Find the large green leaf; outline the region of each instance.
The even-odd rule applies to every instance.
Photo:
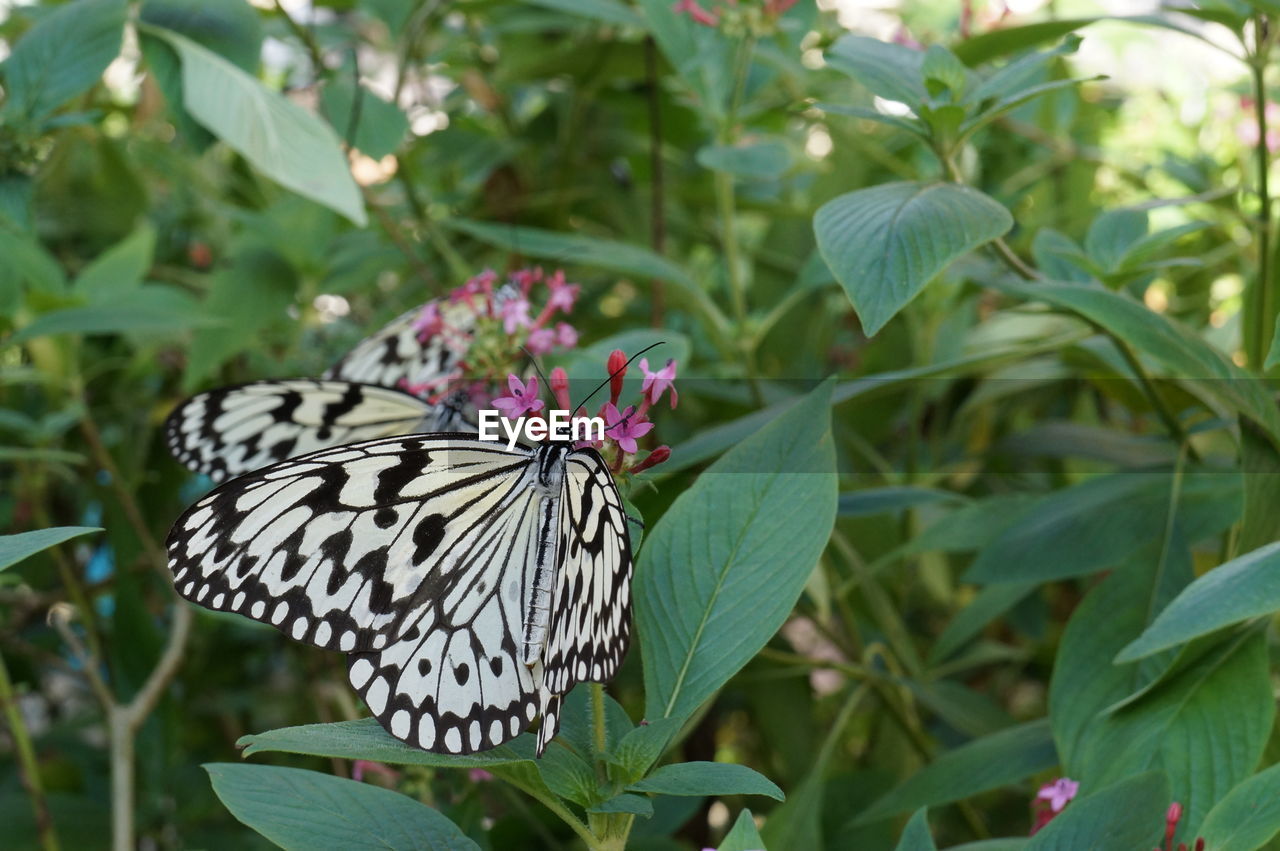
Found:
[[[0,572],[34,554],[73,538],[92,533],[103,531],[100,527],[55,527],[8,535],[0,536]]]
[[[1091,592],[1070,616],[1055,658],[1049,694],[1049,710],[1055,741],[1067,776],[1078,776],[1083,770],[1084,750],[1097,726],[1105,721],[1105,710],[1155,681],[1173,661],[1169,653],[1139,665],[1106,665],[1123,645],[1141,632],[1154,617],[1193,577],[1191,555],[1181,537],[1175,535],[1168,543],[1150,544],[1129,558]]]
[[[1048,722],[1040,720],[1009,728],[966,744],[943,754],[859,814],[858,821],[864,823],[924,807],[947,803],[1015,783],[1059,764]]]
[[[848,193],[825,203],[814,217],[814,227],[821,255],[848,294],[868,336],[876,333],[948,264],[972,250],[1006,233],[1013,225],[1012,217],[1001,204],[972,188],[950,183],[896,182]]]
[[[258,66],[263,36],[261,19],[251,4],[245,0],[144,0],[139,11],[139,18],[141,22],[181,34],[219,54],[251,74]]]
[[[3,66],[7,100],[1,112],[11,119],[39,121],[65,102],[93,85],[120,51],[125,21],[126,7],[124,0],[76,0],[57,9],[41,19],[15,46]]]
[[[16,343],[44,336],[62,334],[102,335],[134,332],[171,333],[199,327],[220,325],[219,319],[200,312],[197,302],[183,291],[163,285],[144,285],[113,297],[105,303],[59,309],[40,315],[10,338],[10,342]]]
[[[1089,731],[1087,740],[1081,743],[1080,769],[1074,777],[1088,788],[1097,788],[1148,768],[1161,768],[1169,778],[1174,798],[1184,804],[1184,837],[1196,828],[1211,806],[1256,769],[1272,727],[1276,706],[1270,681],[1266,638],[1261,632],[1254,631],[1222,640],[1133,701],[1100,719]]]
[[[763,795],[778,800],[784,800],[783,792],[770,780],[747,766],[712,762],[686,762],[662,766],[641,780],[628,786],[628,791],[681,796]]]
[[[1081,575],[1114,566],[1151,541],[1159,539],[1168,521],[1174,473],[1124,472],[1090,479],[1081,484],[1050,493],[1016,516],[1015,520],[981,552],[964,578],[976,582],[1044,582]],[[1241,478],[1236,475],[1208,471],[1186,473],[1180,488],[1177,517],[1184,536],[1192,543],[1229,527],[1240,515]]]
[[[892,101],[902,102],[914,108],[928,98],[922,78],[923,51],[865,36],[847,34],[838,39],[827,52],[826,59],[829,66],[849,75],[874,94]]]
[[[378,160],[395,151],[409,131],[408,119],[398,106],[381,98],[363,86],[357,86],[349,76],[341,76],[326,83],[321,92],[321,101],[325,115],[337,133],[366,155]]]
[[[385,788],[306,770],[275,766],[215,763],[206,765],[215,793],[236,818],[283,848],[294,849],[378,847],[434,851],[479,851],[479,846],[441,813],[408,797]]]
[[[262,83],[225,58],[181,34],[147,24],[145,31],[166,41],[180,55],[185,106],[191,117],[238,152],[270,179],[347,217],[361,227],[368,221],[360,193],[352,177],[337,136],[324,122],[283,96],[267,89]]]
[[[1116,662],[1130,662],[1231,625],[1280,610],[1280,542],[1276,542],[1236,558],[1199,577],[1166,606],[1143,633],[1120,651],[1116,658]]]
[[[1199,832],[1204,837],[1206,846],[1213,851],[1251,851],[1264,847],[1280,830],[1280,765],[1273,766],[1249,778],[1233,789],[1208,813]]]
[[[1132,777],[1071,802],[1061,813],[1035,835],[1025,847],[1027,851],[1133,851],[1154,847],[1160,837],[1165,812],[1170,800],[1169,786],[1163,774],[1152,771]]]
[[[646,685],[646,718],[687,717],[758,651],[785,621],[825,546],[834,522],[837,499],[834,448],[830,431],[831,380],[826,381],[781,416],[717,460],[674,503],[648,535],[636,569],[635,598]]]
[[[1078,315],[1100,326],[1125,343],[1148,355],[1199,397],[1220,407],[1224,412],[1248,417],[1262,427],[1273,443],[1280,444],[1280,412],[1261,382],[1237,366],[1226,356],[1177,321],[1150,310],[1128,296],[1096,286],[1043,282],[1027,283],[1002,280],[991,284],[1028,300],[1037,300]]]

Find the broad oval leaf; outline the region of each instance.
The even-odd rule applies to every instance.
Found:
[[[8,535],[0,536],[0,572],[37,553],[70,539],[104,530],[99,527],[55,527]]]
[[[830,67],[848,74],[872,93],[881,97],[906,104],[914,108],[926,100],[928,96],[922,79],[923,51],[865,36],[848,34],[838,39],[826,53],[826,61]]]
[[[1117,663],[1130,662],[1231,625],[1280,610],[1280,541],[1235,558],[1196,579],[1168,604],[1140,636],[1122,649],[1115,659]]]
[[[184,104],[191,117],[230,146],[272,180],[339,213],[361,227],[368,222],[363,202],[336,135],[323,121],[281,95],[267,89],[261,82],[223,57],[184,36],[159,27],[144,25],[145,31],[162,39],[175,49],[181,58]]]
[[[646,687],[646,718],[687,718],[751,658],[783,624],[823,550],[834,523],[837,500],[834,447],[830,431],[831,380],[826,381],[768,425],[720,457],[675,502],[648,535],[636,571],[634,592]]]
[[[1015,783],[1058,764],[1048,721],[1043,719],[1009,728],[968,743],[942,755],[859,814],[857,822],[866,823],[923,807],[953,802],[986,791]]]
[[[1028,842],[1025,851],[1131,851],[1153,847],[1159,838],[1165,812],[1170,800],[1168,783],[1160,772],[1147,772],[1127,779],[1072,802]]]
[[[1226,795],[1207,815],[1200,831],[1208,848],[1214,851],[1250,851],[1264,847],[1280,830],[1280,765],[1274,765],[1242,782]]]
[[[441,813],[393,790],[307,770],[275,766],[214,763],[205,765],[216,794],[237,819],[285,849],[381,847],[430,851],[479,851],[479,846]]]
[[[948,264],[972,250],[1003,235],[1012,227],[1013,219],[1003,205],[974,189],[950,183],[896,182],[848,193],[825,203],[814,217],[814,227],[821,254],[847,293],[868,335],[875,334]]]
[[[627,786],[628,791],[680,796],[764,795],[781,801],[785,797],[781,790],[772,781],[750,768],[742,765],[702,761],[671,764],[662,766],[643,779]]]

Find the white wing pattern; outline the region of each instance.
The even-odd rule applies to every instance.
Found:
[[[417,383],[451,374],[461,357],[449,344],[444,333],[435,334],[421,342],[413,324],[426,305],[408,311],[359,343],[322,375],[327,378],[398,387],[402,381]],[[475,323],[475,312],[466,302],[453,302],[443,299],[437,301],[443,321],[453,334],[463,334],[471,331]]]
[[[260,468],[271,463],[327,447],[387,436],[439,428],[441,416],[452,412],[397,390],[367,384],[302,379],[255,382],[219,388],[191,397],[171,413],[164,428],[169,449],[178,460],[193,471],[203,473],[218,481]]]
[[[349,679],[385,729],[408,744],[439,752],[466,753],[491,748],[515,737],[540,712],[539,755],[558,729],[560,699],[577,681],[610,679],[625,652],[629,635],[631,557],[620,497],[598,453],[552,445],[511,450],[464,435],[420,434],[337,447],[277,464],[222,485],[193,506],[176,523],[167,542],[177,591],[197,604],[268,622],[299,641],[348,653]],[[537,591],[539,568],[550,569],[551,602],[540,647],[531,655],[521,644],[546,607]]]

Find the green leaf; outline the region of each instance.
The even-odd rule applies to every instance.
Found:
[[[734,824],[718,846],[716,851],[764,851],[766,846],[760,834],[750,811],[744,808],[740,813]]]
[[[144,0],[139,11],[139,20],[143,23],[181,34],[229,60],[237,66],[251,73],[258,67],[263,37],[261,19],[250,3],[245,0]]]
[[[1173,473],[1131,471],[1092,478],[1080,484],[1047,494],[1016,516],[1007,528],[984,548],[965,575],[966,580],[981,583],[1043,582],[1083,575],[1118,564],[1152,540],[1159,540],[1168,520],[1170,499],[1175,480]],[[1195,471],[1184,474],[1178,493],[1178,519],[1187,541],[1195,542],[1229,527],[1239,517],[1241,485],[1240,476],[1216,471]]]
[[[1115,658],[1116,663],[1130,662],[1234,624],[1280,611],[1280,541],[1238,557],[1215,568],[1194,581],[1164,608],[1146,630],[1136,639],[1123,648]]]
[[[838,512],[841,516],[868,516],[887,513],[894,513],[921,505],[944,503],[969,503],[968,498],[954,492],[931,488],[911,486],[891,486],[843,493],[839,495]]]
[[[625,771],[630,779],[637,779],[643,776],[660,757],[682,725],[681,718],[660,718],[650,722],[637,726],[625,735],[609,757],[609,761],[617,765]]]
[[[1276,706],[1270,682],[1266,638],[1261,632],[1253,631],[1224,639],[1131,702],[1096,722],[1083,743],[1078,780],[1087,788],[1096,788],[1145,769],[1163,769],[1172,787],[1172,799],[1184,804],[1183,838],[1192,835],[1207,811],[1257,767],[1272,727]]]
[[[638,815],[648,818],[653,816],[654,810],[652,800],[641,795],[622,793],[588,808],[586,812],[595,813],[624,813]]]
[[[913,134],[923,139],[928,139],[928,133],[918,119],[884,113],[870,107],[819,102],[813,105],[825,112],[859,118],[887,125]]]
[[[590,765],[575,752],[565,747],[555,747],[548,749],[536,763],[542,779],[550,790],[557,796],[585,807],[589,807],[601,801],[597,791],[598,781]]]
[[[1109,665],[1105,663],[1149,624],[1157,611],[1189,583],[1194,575],[1189,551],[1181,536],[1174,534],[1166,544],[1149,544],[1121,565],[1089,593],[1069,618],[1055,657],[1049,693],[1049,711],[1055,739],[1066,775],[1076,777],[1083,773],[1086,745],[1111,706],[1155,682],[1172,664],[1172,653],[1140,665]]]
[[[972,66],[1053,41],[1102,19],[1098,17],[1051,20],[1020,26],[1005,27],[989,30],[952,46],[952,51],[967,65]]]
[[[1010,610],[1033,593],[1039,586],[1037,582],[1023,583],[995,583],[983,587],[969,604],[953,619],[939,636],[929,654],[929,659],[932,664],[940,663],[959,650],[994,620]]]
[[[1280,765],[1274,765],[1244,781],[1229,792],[1207,815],[1199,832],[1205,840],[1206,848],[1216,851],[1253,851],[1267,846],[1268,842],[1280,831]]]
[[[1147,235],[1148,227],[1147,211],[1121,208],[1107,211],[1095,218],[1087,233],[1084,244],[1085,251],[1103,269],[1114,269],[1132,245]]]
[[[990,284],[1029,300],[1041,301],[1084,317],[1155,360],[1192,392],[1230,412],[1247,416],[1263,428],[1273,443],[1280,444],[1280,413],[1262,384],[1184,326],[1164,315],[1156,313],[1129,297],[1097,286],[1081,286],[1051,282],[1024,283],[1001,279]]]
[[[113,299],[126,292],[136,290],[143,280],[152,263],[156,237],[155,229],[148,223],[144,223],[129,236],[98,256],[79,273],[74,286],[76,292],[88,297],[92,301],[102,303]]]
[[[182,291],[163,285],[144,285],[114,297],[107,303],[56,310],[39,316],[12,336],[8,342],[18,343],[39,337],[60,334],[102,335],[135,332],[167,333],[220,324],[217,318],[201,314],[194,299]]]
[[[8,98],[1,112],[13,119],[39,121],[67,101],[91,87],[120,52],[127,5],[121,0],[77,0],[60,7],[41,19],[13,48],[3,67]]]
[[[826,54],[826,62],[832,68],[846,73],[874,94],[889,100],[904,103],[915,109],[928,97],[922,80],[923,52],[900,45],[884,42],[874,38],[855,35],[844,35],[835,42]]]
[[[1045,51],[1033,51],[1022,54],[987,75],[969,94],[966,100],[979,105],[988,101],[1001,101],[1018,95],[1042,82],[1045,73],[1053,61],[1058,57],[1075,53],[1078,49],[1081,39],[1077,36],[1071,35],[1055,48]]]
[[[952,261],[1009,231],[1014,220],[1003,206],[977,190],[949,183],[896,182],[848,193],[824,204],[813,218],[820,253],[848,294],[868,335],[874,334]]]
[[[857,816],[860,824],[920,808],[957,801],[986,791],[1017,783],[1032,775],[1057,765],[1058,761],[1047,718],[1013,727],[973,741],[943,754],[878,800]]]
[[[629,791],[678,796],[764,795],[780,801],[786,798],[781,790],[770,780],[747,766],[713,762],[686,762],[661,766],[648,776],[626,787]]]
[[[936,851],[936,845],[933,840],[930,830],[927,815],[927,807],[921,807],[912,815],[905,828],[896,847],[896,851]]]
[[[266,176],[301,195],[335,210],[362,227],[368,222],[360,192],[353,179],[338,138],[325,123],[285,97],[266,88],[259,81],[223,57],[181,34],[144,24],[145,31],[166,41],[179,54],[182,64],[184,104],[191,117],[238,152]]]
[[[969,72],[953,53],[943,46],[935,43],[927,48],[921,67],[921,74],[931,95],[938,97],[944,92],[949,92],[953,101],[957,101],[963,96],[968,85]]]
[[[825,546],[833,525],[837,499],[834,448],[830,431],[831,380],[826,381],[782,415],[719,458],[678,498],[649,534],[635,573],[635,595],[646,687],[646,718],[687,718],[760,649],[785,621]]]
[[[479,851],[479,847],[441,813],[406,796],[382,787],[300,769],[272,766],[213,763],[205,765],[216,794],[237,819],[285,849],[348,848],[379,846],[391,849],[423,849],[427,851]]]
[[[369,157],[379,159],[396,151],[409,131],[409,121],[398,107],[376,95],[363,86],[358,87],[359,99],[357,104],[357,89],[350,77],[344,75],[330,80],[321,90],[321,102],[324,114],[341,138],[350,138],[353,146]]]
[[[1241,451],[1240,465],[1245,474],[1243,517],[1236,552],[1248,552],[1280,539],[1280,513],[1274,509],[1280,502],[1280,452],[1252,422],[1246,419],[1240,419]]]
[[[1165,812],[1170,801],[1169,785],[1160,772],[1148,772],[1130,778],[1073,801],[1025,845],[1026,851],[1131,851],[1153,847],[1160,834]]]
[[[65,541],[88,534],[105,531],[98,527],[56,527],[8,535],[0,536],[0,572],[35,554]]]
[[[776,140],[748,141],[735,145],[712,145],[701,148],[696,155],[697,162],[705,168],[727,172],[737,177],[757,179],[776,179],[791,167],[791,154],[786,145]]]
[[[569,13],[611,24],[644,27],[644,20],[631,9],[617,0],[522,0],[527,4]]]

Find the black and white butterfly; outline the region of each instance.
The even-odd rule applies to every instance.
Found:
[[[237,612],[274,626],[297,640],[348,654],[348,678],[385,729],[398,739],[427,750],[463,754],[493,747],[515,737],[539,714],[538,755],[559,729],[561,699],[578,682],[610,680],[626,652],[630,634],[631,549],[622,501],[604,461],[595,450],[558,442],[510,448],[463,434],[415,434],[331,448],[284,461],[225,483],[197,502],[176,522],[166,542],[175,585],[181,596],[211,609]]]
[[[398,388],[402,385],[438,381],[454,373],[461,358],[456,343],[440,332],[421,340],[414,326],[422,307],[407,312],[358,344],[319,379],[266,380],[219,388],[190,397],[170,414],[164,430],[171,453],[188,468],[219,481],[295,456],[331,446],[405,433],[466,430],[472,426],[465,395],[455,393],[433,404]],[[440,301],[441,310],[452,333],[466,333],[474,325],[475,315],[467,304]]]

